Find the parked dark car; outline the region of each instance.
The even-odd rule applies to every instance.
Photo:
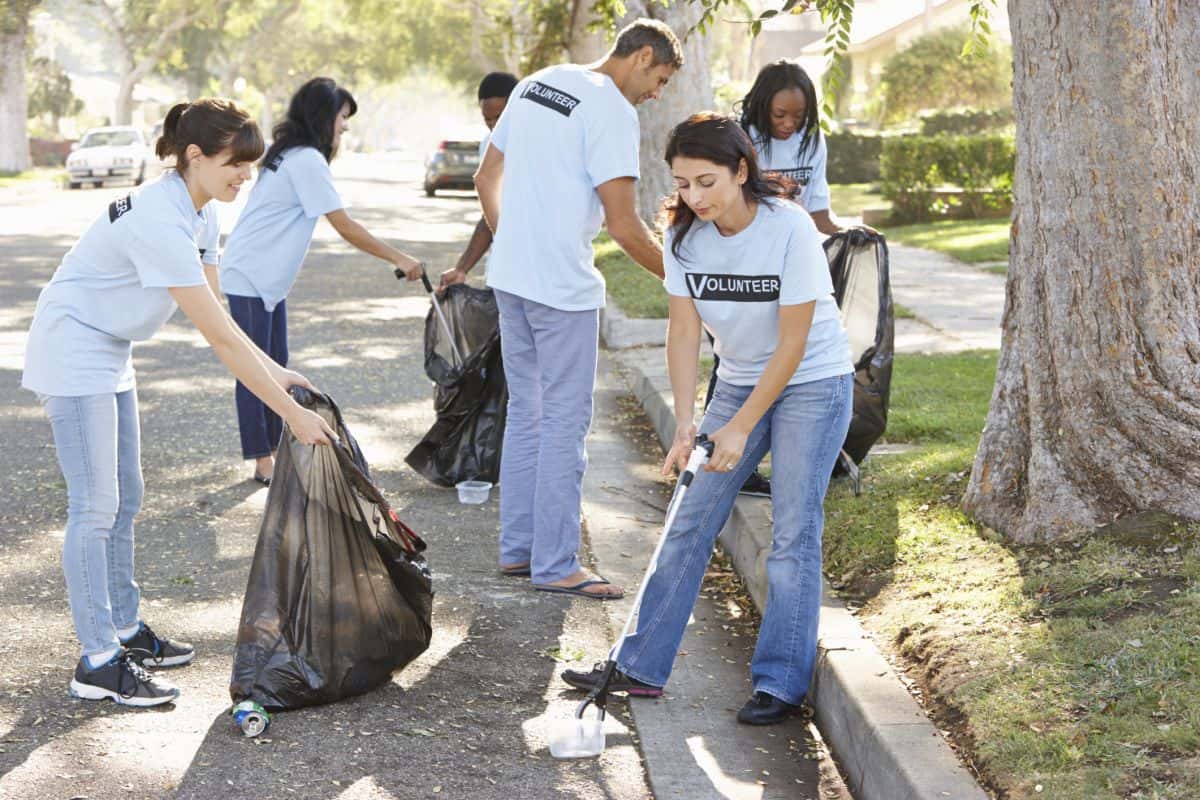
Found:
[[[479,165],[479,141],[461,141],[445,140],[440,143],[436,151],[427,158],[424,181],[424,190],[427,196],[433,197],[438,189],[474,190],[473,176]]]

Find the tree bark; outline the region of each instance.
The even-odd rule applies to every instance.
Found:
[[[598,61],[604,56],[608,49],[605,34],[599,30],[589,30],[589,26],[596,20],[596,16],[591,10],[592,0],[570,0],[570,27],[568,54],[571,63],[586,64]]]
[[[27,126],[27,92],[25,72],[27,25],[27,13],[17,9],[6,9],[5,13],[14,14],[0,30],[0,172],[23,172],[31,167]]]
[[[1194,60],[1200,49],[1200,15],[1188,1],[1010,0],[1017,146],[1011,256],[999,367],[991,406],[963,506],[971,515],[1017,542],[1051,541],[1082,532],[1129,514],[1152,510],[1200,520],[1200,205],[1196,188],[1200,173],[1200,75]]]
[[[639,212],[644,219],[652,223],[660,209],[664,198],[673,191],[673,182],[663,160],[667,139],[672,128],[695,112],[712,108],[713,94],[710,74],[708,38],[697,31],[684,39],[691,27],[700,19],[701,11],[697,3],[676,2],[665,8],[657,3],[626,2],[629,13],[624,20],[625,24],[639,17],[649,17],[661,20],[670,26],[683,42],[685,65],[672,78],[659,99],[645,102],[638,109],[641,124],[640,157],[641,176],[638,185]]]

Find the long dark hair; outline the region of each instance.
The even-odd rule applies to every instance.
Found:
[[[174,155],[177,173],[186,174],[188,166],[186,148],[195,143],[205,155],[212,157],[228,146],[232,149],[231,163],[256,161],[263,152],[264,143],[259,127],[246,112],[230,100],[219,98],[202,98],[194,102],[177,104],[170,109],[163,122],[162,132],[155,145],[155,153],[161,159]]]
[[[755,151],[749,136],[732,117],[722,115],[712,111],[704,111],[690,116],[672,130],[666,147],[665,160],[669,167],[677,156],[704,160],[726,168],[735,176],[743,162],[747,167],[747,179],[742,186],[742,193],[747,203],[754,204],[770,197],[787,196],[787,187],[776,179],[765,176],[758,167]],[[673,237],[671,250],[676,259],[682,261],[681,250],[683,240],[696,219],[696,215],[676,191],[664,201],[662,216],[663,225],[671,230]]]
[[[812,81],[803,68],[791,61],[780,59],[767,65],[760,70],[750,90],[733,108],[739,113],[739,124],[749,134],[751,124],[757,130],[761,141],[754,141],[755,146],[762,149],[765,157],[769,160],[772,132],[770,105],[775,94],[782,90],[799,89],[804,95],[806,107],[804,121],[801,132],[800,153],[817,147],[821,136],[815,87]]]
[[[277,157],[288,149],[300,146],[311,146],[318,150],[328,162],[334,157],[333,142],[333,129],[338,114],[343,106],[349,104],[351,117],[357,112],[357,104],[350,92],[336,84],[335,80],[325,77],[317,77],[308,81],[295,92],[290,101],[285,118],[273,127],[273,143],[261,162],[263,166],[270,167]]]

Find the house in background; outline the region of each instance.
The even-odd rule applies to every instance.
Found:
[[[920,36],[942,28],[969,25],[971,0],[858,0],[855,5],[847,55],[850,61],[850,92],[842,106],[844,115],[851,118],[864,116],[866,105],[879,89],[884,62],[892,55],[903,50]],[[765,64],[780,58],[797,60],[815,81],[819,93],[828,62],[825,54],[825,29],[817,12],[811,11],[802,14],[778,16],[766,23],[750,54],[749,79]],[[1000,3],[989,6],[991,31],[995,41],[1011,43],[1007,6]]]

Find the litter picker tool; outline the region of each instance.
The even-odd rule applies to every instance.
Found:
[[[635,618],[650,579],[656,570],[661,552],[686,493],[697,471],[712,455],[714,444],[702,433],[697,438],[686,466],[679,478],[675,494],[667,510],[664,526],[631,608],[620,637],[611,649],[599,683],[579,705],[572,719],[559,724],[551,732],[549,746],[552,756],[562,759],[594,757],[603,753],[605,742],[602,725],[605,718],[609,685],[617,668],[617,661],[622,648],[628,637],[636,633]],[[590,718],[584,716],[588,706],[596,706],[598,716]]]
[[[436,294],[426,271],[422,267],[421,280],[425,289],[429,295],[435,312],[451,349],[456,366],[462,366],[465,362],[459,350],[452,330],[437,300]],[[402,279],[406,276],[401,268],[395,268],[395,274],[398,279]]]

